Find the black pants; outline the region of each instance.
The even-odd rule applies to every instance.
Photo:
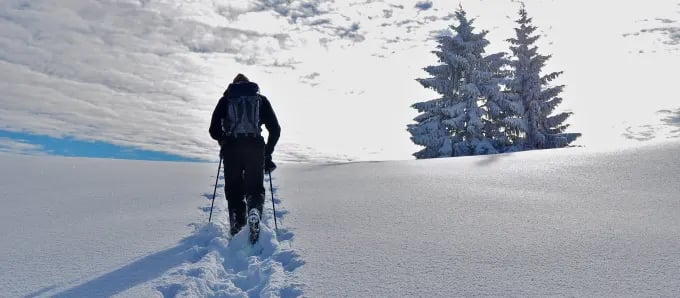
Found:
[[[223,145],[222,152],[224,164],[225,192],[228,204],[231,227],[243,227],[246,223],[246,211],[256,207],[262,215],[265,192],[263,184],[264,174],[263,170],[264,164],[264,140],[261,138],[228,138]]]

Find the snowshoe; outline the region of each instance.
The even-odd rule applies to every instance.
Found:
[[[255,244],[258,240],[259,238],[260,226],[259,228],[260,222],[260,213],[258,209],[254,208],[249,211],[248,218],[248,222],[250,229],[250,238],[251,244]]]

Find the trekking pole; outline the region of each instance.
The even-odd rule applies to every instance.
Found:
[[[216,194],[217,185],[219,177],[219,175],[222,163],[222,156],[220,153],[220,160],[218,166],[214,190],[210,211],[209,219],[209,223],[211,222],[211,218]]]
[[[276,231],[278,234],[278,227],[277,223],[275,206],[274,201],[274,197],[272,180],[271,171],[267,174],[269,174],[270,182],[270,190],[272,198],[272,205],[273,209],[274,217]]]

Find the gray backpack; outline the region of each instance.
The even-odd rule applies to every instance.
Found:
[[[222,128],[227,136],[234,136],[238,137],[243,136],[250,136],[255,137],[261,135],[260,120],[260,109],[261,99],[259,95],[250,95],[227,99],[226,114],[222,120]]]

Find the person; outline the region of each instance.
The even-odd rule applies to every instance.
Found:
[[[225,193],[228,204],[231,236],[236,234],[246,225],[246,210],[248,215],[247,220],[250,227],[250,236],[253,243],[257,241],[259,234],[259,224],[263,209],[265,190],[263,183],[265,172],[270,173],[277,167],[272,160],[272,156],[281,131],[278,121],[270,102],[267,98],[259,93],[259,87],[256,83],[249,81],[245,75],[239,73],[229,85],[213,111],[209,132],[211,137],[218,142],[221,148],[220,153],[223,159],[225,186]],[[263,123],[268,131],[268,136],[266,144],[261,134],[261,127]]]

